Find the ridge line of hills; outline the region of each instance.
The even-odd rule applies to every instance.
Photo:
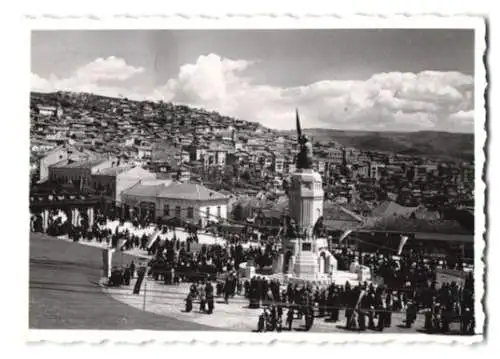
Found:
[[[356,148],[362,151],[388,152],[411,156],[423,156],[431,158],[439,158],[454,161],[474,161],[474,133],[457,133],[441,131],[431,131],[427,130],[410,132],[390,131],[342,130],[323,128],[306,128],[302,131],[312,138],[314,143],[319,143],[325,146],[334,142],[343,146]],[[31,91],[31,96],[51,98],[57,98],[61,95],[81,96],[87,98],[93,98],[101,100],[120,101],[125,101],[133,103],[147,103],[152,105],[159,106],[159,102],[144,100],[145,101],[132,100],[125,98],[104,96],[87,93],[59,92],[46,93]],[[296,130],[284,130],[272,129],[254,121],[239,120],[233,117],[220,114],[220,116],[233,121],[233,126],[235,121],[256,125],[277,135],[294,136]],[[164,102],[175,107],[180,106],[191,111],[205,111],[211,113],[217,112],[189,106]]]

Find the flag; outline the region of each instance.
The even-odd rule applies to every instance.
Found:
[[[401,236],[401,240],[398,248],[398,255],[401,255],[403,248],[406,243],[408,239],[408,236]]]
[[[341,236],[339,239],[339,244],[348,236],[350,235],[348,234],[351,234],[353,230],[348,229],[350,230],[345,231]]]
[[[362,299],[365,295],[366,294],[366,290],[362,289],[364,290],[361,290],[359,296],[355,305],[353,309],[357,310],[361,304]],[[354,323],[355,317],[353,313],[348,319],[347,327],[348,325],[349,329]]]
[[[151,248],[153,244],[159,236],[162,231],[163,230],[158,229],[149,236],[147,246],[148,249],[152,249]]]
[[[356,303],[355,308],[358,308],[360,306],[362,298],[366,295],[366,290],[362,289],[364,290],[361,290],[360,294]]]
[[[141,266],[138,270],[138,277],[134,287],[133,294],[140,294],[140,289],[143,281],[144,281],[147,269],[145,266]]]

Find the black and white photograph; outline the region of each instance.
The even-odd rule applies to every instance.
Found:
[[[189,333],[236,332],[261,338],[300,335],[304,340],[315,335],[397,338],[401,336],[465,338],[483,336],[484,202],[484,72],[478,77],[484,43],[484,26],[445,26],[440,26],[333,28],[143,29],[32,29],[29,119],[30,142],[29,330],[167,331]]]

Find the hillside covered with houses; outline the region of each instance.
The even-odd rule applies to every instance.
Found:
[[[295,171],[296,138],[294,133],[285,133],[266,128],[257,123],[239,120],[215,112],[162,102],[134,101],[124,98],[111,98],[82,93],[57,92],[53,93],[31,93],[30,123],[31,147],[30,151],[32,183],[42,183],[48,180],[48,167],[53,166],[59,161],[96,161],[103,158],[113,158],[116,164],[140,167],[161,177],[202,184],[229,196],[232,218],[236,222],[255,221],[264,225],[279,225],[281,216],[288,209],[286,196],[289,175]],[[463,234],[473,231],[474,185],[475,176],[473,159],[429,156],[423,151],[379,151],[366,149],[366,143],[360,148],[346,145],[346,133],[338,142],[333,133],[331,138],[314,138],[314,167],[322,175],[325,192],[325,224],[336,229],[356,227],[375,230],[396,231],[409,228],[416,232],[433,232]]]

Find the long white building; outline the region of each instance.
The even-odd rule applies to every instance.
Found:
[[[121,202],[124,211],[134,212],[140,216],[147,214],[156,218],[160,217],[168,219],[175,218],[204,226],[209,222],[217,222],[227,219],[227,210],[229,198],[222,194],[211,190],[201,185],[197,184],[173,182],[166,182],[162,183],[154,182],[150,183],[146,182],[143,182],[123,191],[121,195]]]

